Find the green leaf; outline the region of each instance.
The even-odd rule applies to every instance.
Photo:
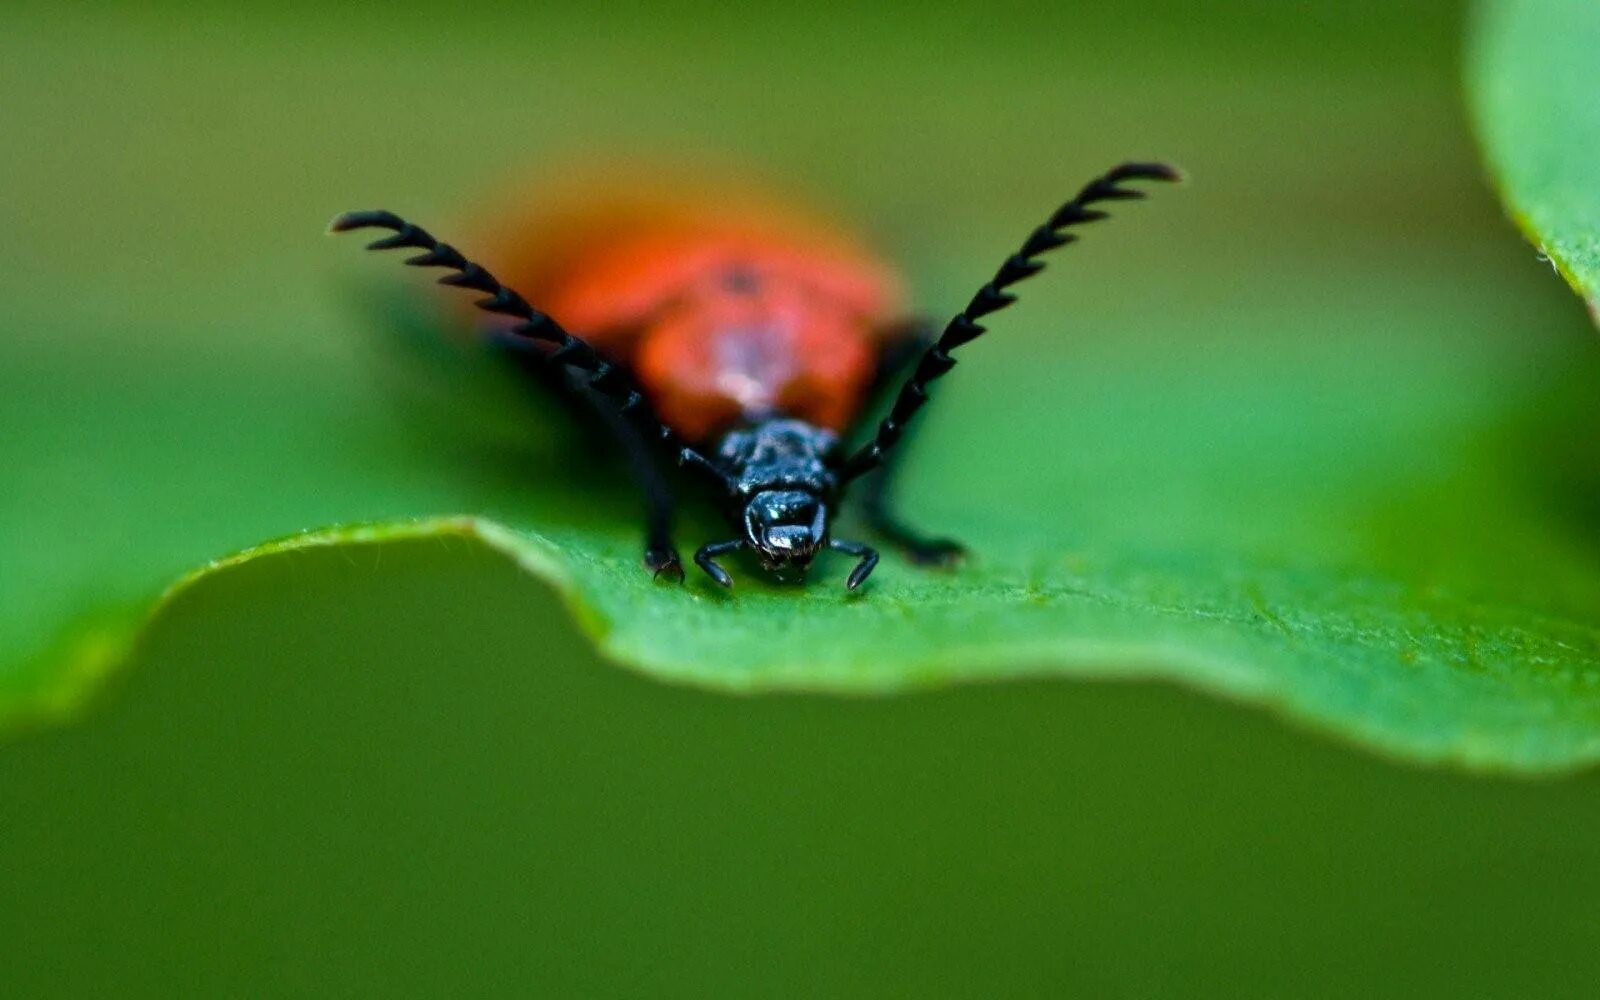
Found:
[[[319,996],[491,996],[810,997],[1085,996],[1473,998],[1586,997],[1600,972],[1592,921],[1599,872],[1600,774],[1529,784],[1386,766],[1235,707],[1146,684],[1083,685],[1044,681],[972,686],[902,698],[724,697],[647,681],[598,661],[545,588],[485,550],[420,541],[384,547],[379,580],[369,551],[328,549],[256,561],[189,591],[143,636],[130,666],[84,724],[8,742],[1,754],[4,985],[7,997]]]
[[[1181,43],[1140,52],[1160,78],[1115,47],[1076,66],[1083,79],[1035,90],[1068,23],[1007,27],[1003,66],[976,52],[930,63],[920,47],[886,48],[875,61],[826,55],[864,26],[728,25],[742,43],[685,67],[670,48],[621,60],[580,21],[541,23],[539,60],[502,24],[409,36],[404,59],[384,48],[352,58],[344,25],[259,14],[260,22],[168,30],[122,20],[18,21],[0,84],[21,127],[5,129],[3,226],[27,256],[0,274],[5,332],[0,351],[0,465],[11,477],[0,503],[0,713],[17,720],[70,712],[119,661],[164,585],[225,575],[242,559],[296,560],[299,548],[332,545],[380,580],[389,538],[489,546],[555,586],[611,659],[661,679],[739,693],[791,689],[873,693],[1029,676],[1166,679],[1257,704],[1408,760],[1530,771],[1568,767],[1600,758],[1600,447],[1571,429],[1596,426],[1592,341],[1505,236],[1457,134],[1442,69],[1400,61],[1360,86],[1304,89],[1293,53],[1366,65],[1361,33],[1336,43],[1297,30],[1245,94]],[[637,500],[557,415],[440,338],[431,298],[397,289],[401,269],[316,234],[335,210],[386,204],[465,244],[463,217],[492,210],[516,166],[579,142],[649,148],[684,106],[759,170],[805,181],[898,253],[929,311],[949,312],[1063,193],[1119,158],[1169,155],[1198,178],[1085,233],[942,384],[903,486],[912,516],[971,545],[971,565],[943,575],[887,559],[862,595],[842,591],[845,562],[826,560],[805,588],[774,587],[743,565],[731,596],[696,578],[683,587],[654,584],[638,566]],[[525,95],[583,78],[591,104],[531,115]],[[757,69],[790,81],[755,113],[723,101]],[[686,548],[723,529],[696,508],[681,527]],[[934,17],[926,39],[965,40],[969,24]],[[955,82],[963,99],[930,107],[921,96]],[[1365,137],[1359,148],[1324,144],[1328,135]],[[1040,136],[1095,136],[1047,149]],[[530,645],[553,626],[526,622]]]
[[[1470,51],[1469,81],[1476,124],[1494,177],[1513,218],[1600,320],[1600,99],[1600,6],[1586,0],[1482,0]]]

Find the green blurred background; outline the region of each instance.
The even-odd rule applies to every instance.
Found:
[[[1600,783],[1593,777],[1524,784],[1403,769],[1283,728],[1270,718],[1160,687],[1018,684],[877,700],[719,696],[669,687],[599,662],[545,587],[475,548],[421,542],[375,551],[301,553],[212,579],[170,607],[78,721],[0,745],[0,993],[271,994],[1585,996],[1600,973]],[[748,169],[860,223],[905,265],[921,300],[948,301],[1061,187],[1126,156],[1170,156],[1192,170],[1200,208],[1173,197],[1155,274],[1126,275],[1110,250],[1073,261],[1080,282],[1039,297],[1125,335],[1168,302],[1196,310],[1195,351],[1308,352],[1264,327],[1265,306],[1337,311],[1328,329],[1382,322],[1393,302],[1501,325],[1515,318],[1555,344],[1585,335],[1577,308],[1519,245],[1480,180],[1460,108],[1457,53],[1465,15],[1454,3],[1158,3],[1138,5],[828,8],[576,7],[9,5],[0,17],[1,420],[8,479],[0,504],[0,644],[32,652],[27,624],[74,610],[117,617],[102,592],[132,593],[275,529],[459,509],[461,486],[394,478],[420,442],[398,434],[381,385],[351,382],[371,347],[345,335],[370,312],[318,227],[336,209],[383,203],[431,220],[481,219],[489,199],[544,162],[666,157]],[[347,464],[288,499],[262,481],[313,456]],[[603,493],[595,517],[617,519],[629,501]],[[107,539],[128,538],[139,559],[107,558]],[[1055,348],[996,339],[996,355]]]

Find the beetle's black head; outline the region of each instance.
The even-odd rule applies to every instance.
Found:
[[[814,556],[827,545],[828,513],[826,504],[814,494],[802,490],[774,489],[757,492],[744,507],[743,520],[746,541],[757,554],[764,568],[780,580],[792,582],[803,578]]]

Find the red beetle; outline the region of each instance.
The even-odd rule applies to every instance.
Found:
[[[832,537],[829,520],[850,482],[882,466],[865,486],[864,511],[869,526],[920,563],[948,563],[963,551],[954,542],[927,538],[901,524],[888,510],[887,489],[905,427],[928,399],[927,386],[955,366],[950,351],[986,332],[977,320],[1015,301],[1006,288],[1042,269],[1040,254],[1075,240],[1065,229],[1106,217],[1095,203],[1144,197],[1126,181],[1177,181],[1180,172],[1163,164],[1129,163],[1091,182],[1036,229],[935,339],[929,325],[902,318],[897,281],[883,264],[834,237],[742,219],[718,219],[673,213],[596,213],[546,243],[552,255],[521,261],[514,280],[537,296],[540,308],[427,232],[388,211],[351,211],[333,220],[332,232],[375,227],[393,231],[368,249],[417,248],[407,264],[450,269],[439,282],[482,292],[477,307],[509,319],[496,340],[516,348],[523,365],[584,418],[606,424],[637,473],[649,507],[644,564],[659,578],[683,579],[682,565],[671,539],[672,497],[658,462],[663,457],[705,478],[723,501],[738,535],[699,547],[694,562],[723,587],[733,582],[715,558],[747,548],[779,579],[801,579],[817,553],[826,548],[857,558],[846,586],[858,588],[879,561],[874,548]],[[874,389],[905,370],[892,406],[871,437],[852,451],[840,446]]]

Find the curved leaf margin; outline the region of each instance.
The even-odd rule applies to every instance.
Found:
[[[1516,720],[1481,720],[1432,739],[1419,739],[1416,729],[1390,724],[1357,701],[1329,701],[1266,663],[1267,657],[1206,655],[1174,642],[1064,637],[1000,644],[980,658],[967,649],[910,658],[892,682],[879,675],[826,669],[729,672],[639,641],[573,567],[568,549],[551,539],[480,517],[459,515],[394,521],[336,525],[261,543],[191,571],[165,589],[143,615],[106,616],[80,627],[48,657],[52,682],[20,702],[0,706],[0,727],[14,730],[64,722],[79,714],[108,676],[128,661],[154,621],[172,611],[184,595],[218,577],[262,560],[342,546],[379,546],[449,538],[483,546],[551,587],[605,659],[654,680],[680,683],[723,694],[779,694],[886,695],[961,684],[1025,679],[1162,681],[1254,706],[1401,763],[1447,765],[1478,772],[1529,775],[1559,773],[1600,762],[1600,729],[1575,727],[1564,740],[1547,741],[1517,731]],[[1263,607],[1266,630],[1293,637],[1293,627]],[[1193,608],[1139,608],[1153,614],[1192,616]],[[689,592],[688,600],[721,604],[719,594]],[[1503,640],[1515,652],[1520,639]],[[1220,621],[1225,628],[1236,629],[1238,622]]]
[[[1469,36],[1466,81],[1476,131],[1494,188],[1515,224],[1573,290],[1584,299],[1594,320],[1600,325],[1600,56],[1600,6],[1583,0],[1479,0]]]

